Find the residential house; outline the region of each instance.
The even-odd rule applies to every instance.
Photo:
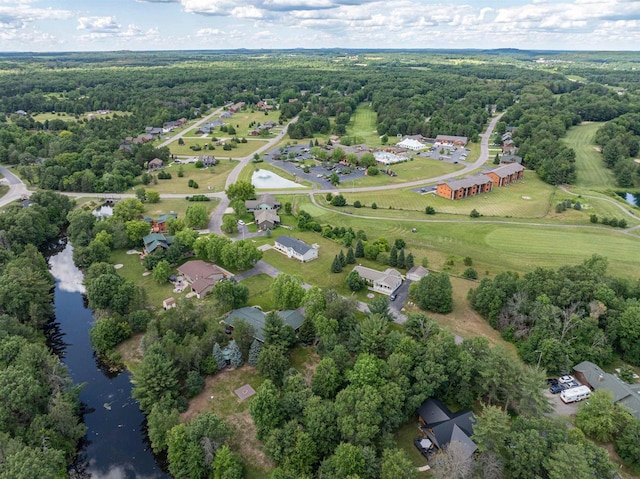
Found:
[[[302,241],[286,235],[278,237],[274,242],[274,248],[287,256],[298,260],[302,262],[308,262],[318,258],[318,249],[317,245],[311,246]]]
[[[501,138],[503,142],[503,143],[508,140],[512,140],[512,134],[511,132],[507,132],[503,134]]]
[[[506,164],[515,163],[522,164],[523,158],[519,156],[511,154],[503,154],[500,160],[501,164]]]
[[[216,265],[200,260],[193,260],[187,262],[180,266],[177,270],[185,279],[198,298],[201,299],[209,292],[218,281],[231,277],[232,274]]]
[[[150,254],[154,252],[159,249],[167,251],[172,242],[173,237],[167,237],[161,233],[151,233],[143,237],[144,250],[144,254]]]
[[[152,219],[148,217],[143,219],[150,224],[152,232],[157,233],[165,233],[167,230],[167,221],[171,218],[177,219],[178,215],[172,212],[171,213],[163,214],[158,217],[157,221]]]
[[[236,321],[241,320],[251,325],[254,329],[254,333],[253,338],[261,342],[264,342],[265,313],[261,310],[255,307],[245,307],[230,312],[223,321],[229,327],[234,328]],[[283,319],[284,323],[291,326],[297,333],[304,320],[304,309],[300,308],[295,310],[284,310],[277,313]]]
[[[232,112],[228,111],[224,111],[220,116],[221,119],[228,119],[232,117]]]
[[[429,270],[422,266],[414,266],[406,272],[406,279],[413,281],[420,281],[421,279],[429,274]]]
[[[27,112],[23,110],[18,110],[14,113],[17,115],[22,116],[26,116],[27,114]]]
[[[360,266],[355,266],[353,270],[357,272],[361,278],[371,285],[370,289],[376,292],[383,294],[390,295],[402,284],[403,278],[400,272],[392,268],[389,268],[383,272],[366,267]]]
[[[273,195],[267,194],[263,194],[255,200],[249,200],[245,201],[245,206],[248,212],[252,212],[258,210],[277,210],[281,207],[281,203],[277,201]]]
[[[468,457],[472,455],[477,450],[477,446],[471,439],[475,422],[475,418],[472,411],[460,411],[454,414],[439,400],[430,398],[423,402],[417,411],[419,419],[419,428],[424,438],[416,443],[428,454],[433,454],[445,450],[450,443],[455,441],[461,444]]]
[[[157,170],[162,169],[164,165],[162,160],[158,158],[154,158],[148,162],[148,169],[151,170]]]
[[[145,129],[145,133],[150,135],[157,136],[161,135],[163,133],[163,129],[158,127],[147,126]]]
[[[280,218],[275,210],[253,210],[256,225],[258,229],[264,231],[273,229],[276,225],[280,223]]]
[[[518,150],[514,143],[510,142],[511,143],[503,144],[502,147],[502,153],[504,154],[508,154],[512,155],[516,153]]]
[[[584,361],[573,367],[575,377],[583,384],[588,386],[594,390],[604,389],[610,391],[613,395],[613,402],[626,406],[637,419],[640,419],[640,384],[628,384],[624,382],[616,376],[612,374],[604,372],[600,367],[593,363],[588,361]]]
[[[461,146],[463,147],[467,145],[468,141],[467,137],[458,136],[442,135],[436,135],[436,143],[447,145],[456,146]]]
[[[486,176],[490,177],[493,182],[494,186],[500,187],[505,186],[516,181],[524,178],[524,172],[525,168],[520,164],[516,163],[512,163],[501,166],[486,173]]]
[[[493,181],[487,174],[479,174],[465,178],[443,182],[437,185],[436,192],[439,196],[449,199],[454,200],[477,195],[481,193],[491,192],[493,185]]]
[[[415,151],[421,150],[427,147],[425,145],[419,141],[411,138],[405,138],[400,142],[395,145],[398,147],[409,149]]]
[[[208,155],[202,155],[198,157],[198,160],[201,161],[204,167],[210,167],[215,165],[219,162],[218,161],[214,156]]]

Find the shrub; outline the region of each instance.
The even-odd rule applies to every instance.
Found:
[[[590,222],[596,224],[594,223],[598,223],[598,219],[597,215],[593,214],[591,214],[590,217]]]
[[[466,279],[472,280],[476,280],[478,278],[478,274],[476,270],[472,268],[468,268],[464,271],[462,276]]]
[[[425,213],[428,215],[435,215],[436,213],[436,212],[435,208],[431,206],[427,206],[425,209]]]
[[[355,200],[357,201],[354,201],[353,206],[356,208],[361,208],[362,206],[361,202],[359,200]]]
[[[371,208],[373,209],[377,209],[377,205],[374,201],[374,203],[372,203]]]
[[[172,177],[171,173],[169,173],[165,171],[160,171],[157,176],[158,179],[171,179]]]
[[[379,174],[379,169],[373,166],[371,166],[367,168],[367,175],[370,176],[375,176]]]
[[[475,209],[473,209],[470,213],[470,217],[472,218],[476,218],[481,216],[481,214]]]

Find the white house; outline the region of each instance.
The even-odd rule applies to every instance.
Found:
[[[421,150],[426,148],[426,146],[422,143],[412,138],[405,138],[405,139],[395,145],[398,147],[404,148],[416,151]]]
[[[357,266],[353,268],[359,275],[363,279],[368,283],[372,285],[371,289],[382,294],[390,295],[402,284],[403,278],[400,272],[392,268],[390,268],[382,272],[361,266]]]
[[[290,258],[294,258],[302,262],[308,262],[318,258],[318,253],[317,246],[315,247],[310,246],[302,241],[286,235],[284,235],[277,238],[274,243],[274,248]]]

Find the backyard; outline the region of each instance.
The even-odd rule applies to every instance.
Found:
[[[151,184],[146,188],[158,191],[160,194],[174,194],[183,193],[187,195],[201,194],[217,192],[224,190],[228,175],[238,163],[235,161],[231,161],[225,158],[220,160],[215,166],[206,168],[196,168],[195,164],[184,164],[180,165],[173,163],[166,166],[164,171],[172,174],[172,179],[159,179],[157,184]],[[198,183],[199,188],[195,189],[188,186],[189,180],[193,180]],[[182,178],[177,175],[181,169],[184,175]]]

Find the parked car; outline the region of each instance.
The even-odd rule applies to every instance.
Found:
[[[393,293],[395,294],[391,294],[390,296],[390,300],[392,301],[395,301],[397,298],[397,294]]]
[[[574,381],[569,382],[564,384],[565,388],[565,389],[569,389],[574,388],[581,386],[581,385],[579,382],[574,380]]]
[[[546,381],[549,386],[553,386],[558,384],[558,379],[554,378],[547,378]]]
[[[560,393],[565,389],[564,385],[559,384],[555,384],[550,387],[549,390],[552,394],[556,394]]]
[[[575,381],[575,379],[573,376],[569,375],[565,375],[560,377],[559,377],[558,381],[560,384],[564,384],[569,383],[573,381]]]
[[[238,220],[238,225],[242,226],[246,224],[245,223],[243,220]]]

